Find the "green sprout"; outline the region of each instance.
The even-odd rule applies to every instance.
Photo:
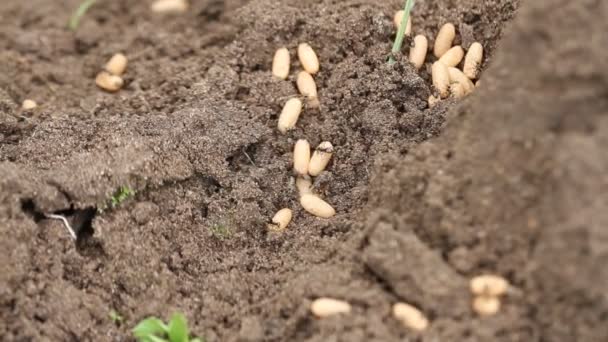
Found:
[[[212,235],[221,240],[227,239],[231,237],[232,233],[232,232],[227,225],[221,224],[215,224],[215,225],[211,227],[211,231]]]
[[[98,0],[84,0],[78,7],[74,12],[70,18],[68,25],[69,29],[70,29],[74,31],[76,30],[79,24],[81,19],[86,13],[95,3]]]
[[[131,331],[138,342],[204,342],[204,339],[198,338],[190,338],[186,318],[181,313],[174,313],[168,325],[166,324],[158,318],[150,317],[143,320]]]
[[[394,56],[401,50],[402,45],[404,38],[407,23],[410,17],[410,12],[414,6],[415,0],[405,0],[404,7],[404,14],[401,21],[392,49],[391,54],[389,58],[389,64],[394,64],[395,62]]]
[[[113,323],[117,324],[115,325],[120,325],[123,321],[124,319],[117,311],[113,310],[111,310],[109,314],[109,316]]]
[[[110,200],[111,206],[113,208],[114,208],[135,195],[135,191],[133,190],[128,186],[121,186],[118,190],[112,197]]]

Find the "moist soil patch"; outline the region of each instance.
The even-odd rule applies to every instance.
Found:
[[[458,31],[455,44],[483,43],[485,52],[481,89],[462,103],[448,99],[429,109],[431,53],[423,70],[417,71],[401,55],[393,66],[385,63],[395,34],[392,19],[401,1],[347,0],[343,1],[193,0],[185,15],[152,14],[147,1],[97,1],[74,33],[65,27],[79,1],[4,0],[0,8],[0,334],[7,341],[125,341],[136,323],[150,315],[168,318],[172,312],[184,312],[194,333],[211,341],[542,341],[603,340],[608,335],[606,289],[593,281],[608,245],[601,228],[587,229],[582,218],[557,233],[543,233],[560,205],[565,219],[574,207],[561,199],[581,195],[572,188],[557,186],[563,178],[573,185],[581,174],[592,175],[581,187],[589,190],[590,214],[604,208],[605,202],[595,200],[606,165],[594,127],[606,133],[606,120],[599,124],[604,101],[582,108],[594,114],[587,121],[549,114],[577,108],[593,95],[604,95],[606,78],[566,63],[566,72],[551,80],[550,68],[533,64],[517,69],[518,43],[534,45],[525,56],[540,59],[557,50],[566,62],[571,55],[554,47],[559,35],[549,30],[575,12],[573,22],[583,25],[595,16],[584,4],[564,6],[556,20],[541,15],[558,1],[539,1],[527,8],[504,43],[501,39],[518,11],[518,0],[417,1],[413,14],[414,33],[434,38],[441,24],[453,21]],[[336,152],[327,170],[314,180],[314,190],[335,207],[338,215],[328,220],[315,218],[300,209],[292,171],[292,150],[296,139],[306,139],[314,146],[331,140]],[[320,56],[321,70],[316,76],[321,108],[305,108],[296,129],[283,136],[275,127],[284,101],[296,95],[295,76],[301,68],[294,52],[299,42],[309,42]],[[468,278],[483,272],[500,273],[514,285],[499,315],[481,319],[471,310]],[[130,58],[123,89],[113,95],[97,89],[93,79],[107,60],[118,51]],[[428,331],[419,335],[407,330],[391,317],[391,305],[402,300],[420,307],[432,322]],[[309,314],[310,302],[319,296],[349,300],[354,312],[320,320]],[[275,49],[288,46],[292,60],[291,76],[285,81],[271,78],[270,67]],[[268,232],[265,226],[277,210],[286,207],[294,209],[294,220],[283,234]],[[596,163],[579,158],[566,178],[559,170],[579,147],[598,158]],[[580,88],[560,110],[558,87],[574,77]],[[576,269],[564,275],[549,262],[554,257],[570,267],[582,263],[589,265],[578,282]],[[48,213],[65,216],[79,237],[71,239],[61,221],[48,219]],[[539,91],[535,98],[519,91],[518,80]],[[19,105],[25,99],[34,99],[40,107],[24,112]],[[117,193],[126,186],[135,194],[117,202]],[[602,54],[590,52],[590,66],[601,61]],[[108,317],[113,310],[125,319],[117,324]],[[564,131],[583,134],[559,140]],[[599,239],[590,252],[587,243],[593,236]],[[575,249],[569,249],[564,235],[573,238]],[[521,118],[526,109],[538,117]],[[533,105],[533,99],[545,101],[542,108]],[[509,95],[494,103],[501,91]],[[556,140],[563,152],[554,154]],[[560,287],[565,278],[572,286]],[[577,42],[574,35],[562,39]]]

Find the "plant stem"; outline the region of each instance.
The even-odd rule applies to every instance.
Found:
[[[392,49],[391,54],[389,58],[389,64],[395,63],[394,55],[400,51],[401,49],[405,33],[407,26],[407,22],[409,21],[410,13],[414,5],[415,0],[405,0],[404,7],[404,14],[401,21]]]
[[[68,27],[72,30],[76,30],[82,17],[88,10],[97,0],[84,0],[72,15],[69,22]]]

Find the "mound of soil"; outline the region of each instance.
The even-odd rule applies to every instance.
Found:
[[[607,73],[599,68],[608,53],[604,51],[606,5],[590,1],[563,4],[557,0],[527,1],[513,23],[518,0],[418,1],[413,14],[414,33],[434,37],[440,25],[448,21],[458,24],[457,44],[483,43],[487,56],[480,90],[460,104],[448,99],[430,110],[426,101],[431,92],[429,66],[418,73],[401,57],[395,65],[385,63],[394,33],[392,17],[402,1],[345,0],[299,1],[193,0],[187,15],[153,15],[147,1],[101,1],[90,10],[75,33],[66,29],[66,20],[80,1],[6,0],[0,6],[0,333],[6,341],[123,341],[137,322],[150,315],[165,317],[178,310],[188,316],[192,331],[210,341],[385,341],[400,340],[449,341],[601,341],[608,338],[608,274],[602,266],[608,259],[606,177],[608,173],[606,101]],[[330,140],[337,149],[328,170],[315,180],[315,190],[337,209],[338,216],[326,221],[309,216],[299,207],[291,169],[293,143],[303,137],[313,144]],[[284,101],[297,94],[294,75],[300,68],[294,52],[299,42],[309,42],[321,57],[321,72],[316,76],[322,107],[305,109],[296,129],[285,136],[276,131],[276,120]],[[485,272],[503,274],[514,286],[498,316],[479,318],[470,310],[469,277]],[[123,91],[106,94],[94,85],[95,74],[112,54],[121,50],[130,58]],[[391,304],[402,300],[420,307],[432,322],[428,331],[414,335],[391,318]],[[316,320],[309,313],[310,301],[322,295],[344,299],[354,305],[352,314]],[[286,45],[292,53],[292,74],[287,82],[272,79],[269,68],[274,50]],[[284,234],[267,233],[266,221],[282,207],[294,208],[294,220]],[[136,195],[113,207],[110,200],[122,186],[133,189]],[[66,216],[79,235],[72,241],[61,221],[48,219],[48,213]],[[18,104],[30,97],[41,105],[33,111],[21,111]],[[108,318],[113,309],[125,318],[119,325]],[[513,28],[501,41],[504,25]]]

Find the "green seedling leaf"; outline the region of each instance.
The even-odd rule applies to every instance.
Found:
[[[168,333],[170,342],[188,342],[189,339],[188,334],[188,328],[186,319],[183,315],[179,313],[174,313],[169,323],[169,329]]]
[[[123,318],[117,311],[113,310],[111,310],[109,314],[110,319],[116,324],[120,324],[123,320]]]
[[[191,340],[189,341],[191,342],[205,342],[205,340],[200,338],[195,338]]]
[[[159,318],[151,317],[140,322],[132,331],[135,337],[141,339],[142,341],[146,341],[145,338],[156,337],[152,335],[164,335],[168,333],[169,327],[163,323]],[[160,341],[165,341],[161,339]],[[151,340],[155,342],[157,341]]]
[[[395,63],[394,55],[400,51],[403,43],[407,23],[410,17],[410,13],[415,4],[415,0],[405,0],[404,7],[404,14],[397,33],[392,49],[391,54],[389,58],[389,64]]]
[[[153,335],[150,335],[146,337],[140,339],[140,342],[171,342],[163,338],[158,337]]]
[[[73,30],[74,31],[76,30],[79,24],[82,17],[84,16],[91,6],[93,6],[96,1],[97,0],[84,0],[74,12],[70,18],[68,25],[69,29]]]

